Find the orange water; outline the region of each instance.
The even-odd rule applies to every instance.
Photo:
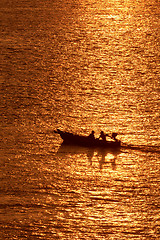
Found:
[[[160,239],[159,222],[160,142],[159,102],[160,97],[159,88],[159,4],[157,0],[141,1],[111,1],[84,1],[50,1],[2,1],[0,12],[2,17],[1,32],[1,69],[2,75],[0,79],[1,88],[0,115],[1,128],[0,157],[0,239],[132,239]],[[121,149],[117,152],[104,149],[92,149],[69,146],[61,146],[62,140],[52,131],[58,128],[76,133],[87,135],[94,129],[98,138],[101,130],[108,133],[119,132],[118,138],[125,143],[134,145],[135,149]]]

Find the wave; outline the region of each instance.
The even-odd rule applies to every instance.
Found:
[[[145,152],[160,153],[160,147],[158,146],[144,145],[138,145],[128,144],[122,143],[122,148],[127,149],[131,149]]]

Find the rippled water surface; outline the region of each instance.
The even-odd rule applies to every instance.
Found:
[[[2,0],[0,9],[1,23],[1,71],[0,84],[1,88],[0,115],[0,131],[1,135],[0,152],[0,239],[110,239],[134,239],[145,240],[160,238],[160,128],[159,118],[160,114],[159,47],[159,1],[153,0],[146,1],[134,0],[122,1],[69,0],[9,1]],[[94,129],[97,138],[102,130],[108,133],[117,132],[119,138],[125,146],[131,144],[132,148],[124,147],[116,151],[105,149],[94,149],[71,146],[63,146],[61,138],[53,131],[58,128],[74,133],[87,135]]]

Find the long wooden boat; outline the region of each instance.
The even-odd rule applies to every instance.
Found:
[[[63,144],[77,145],[79,146],[90,147],[94,147],[111,148],[119,148],[121,145],[121,141],[117,140],[106,141],[98,139],[99,138],[95,138],[88,136],[84,136],[78,135],[71,133],[62,131],[58,129],[54,131],[54,132],[59,134],[63,140]]]

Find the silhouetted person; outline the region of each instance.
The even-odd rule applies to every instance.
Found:
[[[92,131],[90,135],[88,136],[89,138],[94,140],[95,138],[94,133],[96,132]]]
[[[117,141],[116,136],[119,134],[115,133],[112,133],[112,134],[111,138],[115,140],[117,143],[118,141],[118,139]]]
[[[99,137],[99,139],[103,139],[101,140],[106,141],[106,135],[102,130]]]

